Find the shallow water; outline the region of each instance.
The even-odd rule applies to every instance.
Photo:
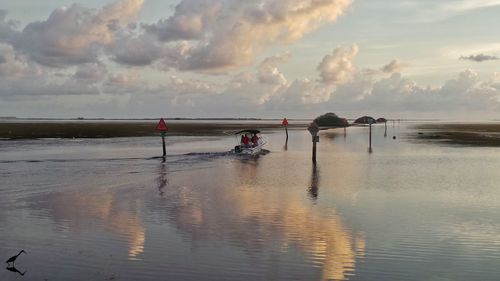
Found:
[[[269,153],[255,158],[235,156],[227,151],[236,144],[233,136],[205,137],[169,137],[167,143],[168,156],[166,163],[155,157],[162,151],[160,138],[123,138],[113,139],[0,141],[0,256],[6,259],[23,248],[29,253],[19,257],[15,267],[26,275],[0,269],[0,280],[485,280],[497,280],[500,275],[500,189],[500,154],[499,149],[434,145],[409,142],[405,138],[408,129],[406,124],[388,125],[388,136],[384,138],[384,126],[374,126],[373,153],[368,153],[368,127],[349,128],[345,136],[342,129],[323,131],[318,146],[318,166],[311,165],[311,137],[306,130],[290,131],[290,140],[285,150],[283,131],[267,133]]]

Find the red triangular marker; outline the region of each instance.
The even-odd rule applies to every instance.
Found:
[[[282,126],[288,126],[288,122],[287,118],[284,118],[282,122]]]
[[[163,118],[162,117],[156,127],[156,131],[164,132],[168,131],[168,128]]]

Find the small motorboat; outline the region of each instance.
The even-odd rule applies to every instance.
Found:
[[[255,129],[246,129],[248,130],[243,130],[236,133],[235,134],[239,144],[234,147],[234,152],[237,154],[251,155],[255,155],[261,152],[262,148],[266,143],[265,139],[261,135],[260,131]]]

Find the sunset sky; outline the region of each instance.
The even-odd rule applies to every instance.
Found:
[[[1,0],[0,11],[0,116],[35,117],[106,117],[110,118],[175,117],[312,117],[330,111],[349,118],[367,114],[392,118],[437,118],[500,119],[500,0],[254,0],[135,0],[105,1],[51,0],[43,1],[21,0]]]

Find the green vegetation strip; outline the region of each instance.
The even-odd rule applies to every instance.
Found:
[[[32,122],[10,122],[0,123],[0,139],[26,139],[49,138],[102,138],[125,137],[137,137],[156,136],[160,134],[155,131],[156,121],[154,122]],[[220,123],[209,123],[205,122],[195,123],[167,123],[169,130],[168,135],[215,135],[230,134],[236,131],[243,129],[257,128],[263,130],[269,130],[281,128],[281,124],[264,124],[232,123],[228,124]],[[290,125],[291,128],[305,128],[304,125]]]

